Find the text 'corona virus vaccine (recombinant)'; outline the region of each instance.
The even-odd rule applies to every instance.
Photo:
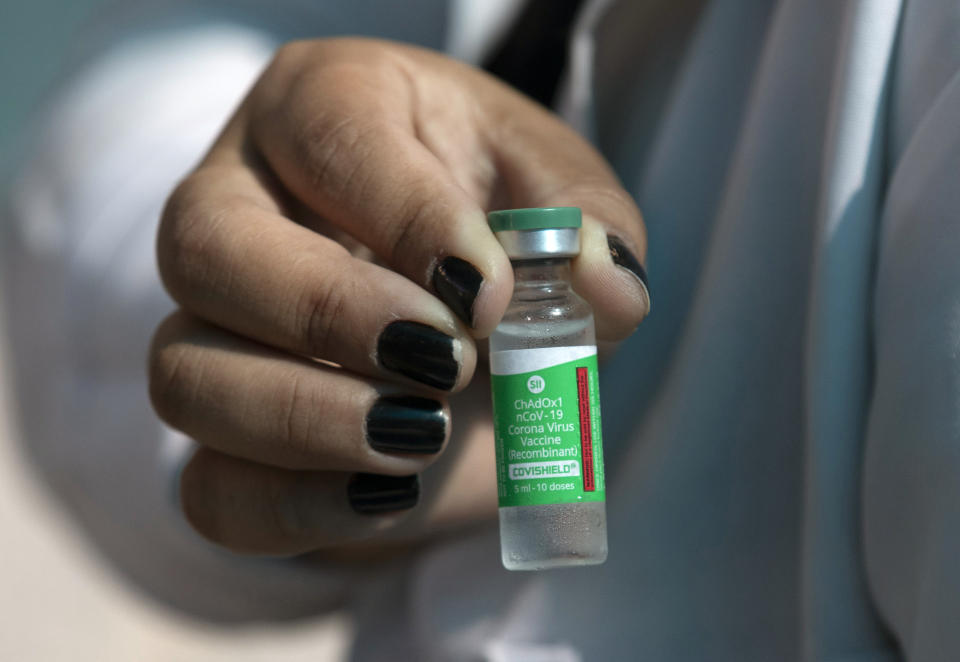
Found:
[[[591,306],[571,289],[571,259],[580,253],[581,210],[575,206],[494,211],[488,216],[490,226],[513,263],[515,281],[513,297],[503,319],[489,339],[502,559],[507,570],[531,570],[602,563],[607,555],[605,492],[594,320]]]

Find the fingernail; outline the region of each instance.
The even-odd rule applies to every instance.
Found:
[[[625,269],[638,279],[643,288],[649,303],[649,286],[646,271],[635,256],[618,237],[609,234],[607,238],[610,253],[613,261],[616,265]]]
[[[404,476],[389,476],[376,474],[358,473],[353,476],[348,485],[348,497],[353,510],[367,515],[412,508],[418,502],[420,487],[418,475]]]
[[[397,321],[389,324],[380,335],[377,348],[378,360],[381,366],[432,387],[449,391],[455,385],[459,371],[459,363],[456,355],[459,349],[459,342],[452,337],[424,324],[407,321]]]
[[[483,281],[483,275],[470,263],[457,257],[446,257],[437,264],[432,275],[433,287],[442,301],[456,314],[469,325],[473,326],[473,305]]]
[[[439,451],[446,436],[447,420],[442,404],[438,401],[426,398],[409,396],[387,396],[379,399],[369,411],[366,421],[367,438],[372,448],[380,452],[431,454]]]

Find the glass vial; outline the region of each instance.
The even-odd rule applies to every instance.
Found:
[[[594,318],[590,305],[572,290],[570,260],[579,253],[580,208],[563,207],[491,211],[488,222],[513,263],[515,282],[513,297],[504,317],[489,339],[495,435],[502,562],[508,570],[532,570],[603,563],[607,555],[605,496]]]

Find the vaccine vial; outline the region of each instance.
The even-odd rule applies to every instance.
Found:
[[[591,306],[571,289],[571,259],[580,253],[581,210],[576,207],[554,207],[495,211],[488,214],[489,225],[512,261],[515,281],[513,296],[506,313],[489,340],[502,562],[508,570],[533,570],[603,563],[607,555],[605,492],[594,320]]]

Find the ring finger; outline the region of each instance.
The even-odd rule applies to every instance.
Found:
[[[400,476],[419,473],[437,457],[449,436],[449,409],[435,392],[378,384],[332,367],[282,353],[218,329],[184,313],[175,313],[160,326],[151,351],[150,374],[151,397],[161,418],[209,448],[238,458],[289,469],[361,472]]]

